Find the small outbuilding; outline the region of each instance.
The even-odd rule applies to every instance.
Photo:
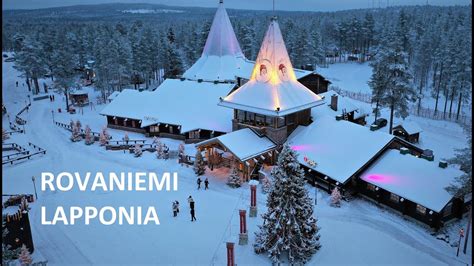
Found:
[[[420,134],[422,130],[418,124],[414,122],[410,122],[406,122],[400,123],[393,127],[393,134],[403,139],[412,143],[418,143],[419,141]]]
[[[88,92],[81,89],[82,90],[77,90],[73,92],[69,93],[69,96],[71,101],[73,105],[77,106],[81,106],[88,105],[89,103],[89,101]]]

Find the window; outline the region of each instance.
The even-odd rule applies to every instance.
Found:
[[[123,122],[123,126],[125,126],[126,128],[127,124],[127,119],[124,119]]]
[[[256,118],[256,124],[259,125],[264,125],[265,121],[265,116],[256,114],[255,120]]]
[[[285,117],[278,117],[277,120],[277,127],[279,128],[285,126]]]
[[[274,117],[266,116],[265,117],[265,124],[268,126],[273,126],[273,120],[272,118]]]
[[[246,112],[245,119],[246,122],[252,122],[252,124],[255,119],[255,114],[250,112]]]
[[[286,121],[288,125],[290,125],[294,123],[295,121],[296,115],[294,114],[290,114],[289,116],[288,114]]]
[[[400,198],[398,195],[391,193],[390,196],[390,200],[397,203],[399,202]]]
[[[113,119],[115,125],[118,125],[118,120],[115,116]]]
[[[169,126],[169,133],[173,134],[173,126]]]
[[[245,112],[243,111],[238,110],[237,113],[237,118],[239,122],[243,122],[245,119]]]
[[[376,186],[372,184],[367,184],[367,189],[370,191],[376,191]]]
[[[132,120],[132,127],[135,128],[136,127],[136,123],[135,120]]]
[[[151,125],[153,126],[150,126],[150,132],[157,133],[159,132],[159,126],[155,125]]]
[[[189,138],[192,139],[199,139],[200,137],[200,132],[198,131],[193,131],[189,132]]]
[[[425,207],[418,204],[417,204],[416,208],[416,212],[420,214],[424,214],[426,213],[426,209]]]

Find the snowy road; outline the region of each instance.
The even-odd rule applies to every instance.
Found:
[[[78,191],[62,192],[40,192],[38,201],[32,205],[31,222],[36,249],[53,265],[92,264],[117,264],[222,265],[226,262],[225,241],[236,241],[238,237],[238,209],[248,208],[249,202],[248,186],[238,189],[230,189],[223,178],[211,177],[210,191],[196,190],[195,177],[191,169],[180,166],[174,161],[157,160],[152,154],[145,152],[143,157],[135,158],[127,153],[106,151],[97,145],[87,146],[82,143],[72,143],[69,139],[69,132],[52,124],[51,110],[63,105],[62,101],[51,103],[46,100],[34,102],[30,111],[24,116],[28,121],[25,135],[16,135],[12,138],[19,143],[31,142],[47,150],[47,155],[16,165],[3,167],[4,175],[2,181],[3,193],[33,193],[31,175],[39,177],[41,172],[109,172],[151,171],[159,173],[163,171],[178,171],[180,178],[178,192],[82,192]],[[467,257],[455,258],[455,249],[431,236],[427,230],[392,213],[385,211],[362,199],[357,199],[338,208],[329,207],[327,194],[320,192],[315,213],[319,220],[322,248],[309,263],[317,265],[338,264],[345,265],[352,264],[371,265],[394,264],[443,265],[462,265],[462,261],[468,261]],[[162,225],[132,226],[104,226],[95,222],[88,226],[81,224],[71,226],[61,225],[49,226],[40,224],[40,205],[52,210],[60,205],[67,207],[74,205],[85,206],[155,206]],[[236,246],[236,262],[240,265],[269,265],[270,261],[263,255],[255,255],[251,244],[258,224],[262,222],[260,218],[248,218],[249,246]],[[17,74],[8,63],[4,63],[3,97],[9,111],[17,107],[15,103],[26,100],[26,90],[13,88]],[[85,110],[84,115],[75,115],[91,125],[95,132],[106,122],[92,110]],[[191,194],[195,200],[197,222],[190,222],[186,199]],[[174,199],[181,202],[181,214],[175,219],[171,214],[171,203]],[[258,204],[259,214],[265,211],[265,197],[259,193]],[[68,114],[57,114],[56,118],[68,123]],[[176,141],[169,141],[170,145],[177,145]]]

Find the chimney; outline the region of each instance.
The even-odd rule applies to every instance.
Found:
[[[338,95],[334,94],[331,97],[331,101],[330,108],[334,110],[335,111],[337,111],[337,105],[338,99]]]

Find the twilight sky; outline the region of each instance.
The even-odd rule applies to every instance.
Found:
[[[330,11],[374,7],[383,7],[397,5],[423,5],[427,3],[434,5],[465,5],[470,4],[472,0],[328,0],[275,0],[277,10],[306,11]],[[179,6],[189,6],[216,7],[218,0],[2,0],[2,9],[32,9],[52,7],[85,4],[114,3],[152,3]],[[268,10],[272,10],[272,0],[223,0],[227,8],[249,9]]]

